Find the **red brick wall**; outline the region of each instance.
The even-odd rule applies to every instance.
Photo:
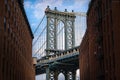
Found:
[[[114,53],[112,53],[116,55],[114,56],[115,62],[115,72],[116,80],[120,80],[120,1],[118,0],[112,0],[112,14],[113,28],[113,40],[114,38],[113,42],[114,40],[113,44],[115,44],[111,46],[115,46],[112,48],[114,49]]]
[[[3,25],[3,21],[4,23],[3,16],[3,10],[1,6],[0,9],[0,80],[3,80],[2,76],[3,78],[2,74],[4,74],[2,72],[3,68],[2,70],[3,58],[2,60],[3,57],[3,53],[4,55],[3,50],[3,28],[4,30]],[[0,1],[0,5],[3,6],[3,2],[5,1],[2,1],[4,0]]]
[[[20,9],[20,3],[19,5],[18,0],[0,0],[0,6],[1,4],[0,11],[0,30],[1,28],[0,35],[0,54],[0,80],[35,80],[35,74],[32,62],[32,40],[33,36],[30,34],[32,34],[29,28],[29,26],[26,20],[25,15],[22,9],[21,7]],[[8,2],[5,2],[6,1]]]
[[[80,53],[85,53],[80,55],[80,62],[85,63],[88,58],[89,60],[89,71],[90,75],[87,77],[91,78],[89,80],[120,80],[120,45],[119,41],[120,41],[119,33],[120,35],[120,9],[120,1],[118,0],[91,0],[91,3],[90,3],[87,15],[87,32],[88,38],[82,40],[86,40],[87,39],[89,44],[88,45],[89,47],[87,48],[80,46]],[[86,65],[79,63],[81,64],[80,66],[81,80],[86,80],[88,79],[83,79],[83,75],[85,71],[86,73],[86,68],[85,70]],[[87,46],[86,45],[85,41],[82,41],[81,45]],[[84,55],[88,53],[89,55],[89,57]],[[81,51],[81,49],[82,49],[84,50]],[[86,37],[86,34],[85,35]],[[87,51],[89,52],[86,52]]]
[[[117,76],[120,76],[120,65],[119,67],[120,61],[119,63],[120,57],[120,42],[119,44],[120,38],[118,34],[120,33],[120,28],[118,27],[120,24],[119,17],[120,17],[119,13],[120,13],[119,7],[120,9],[120,1],[116,0],[104,0],[101,2],[105,4],[102,4],[102,25],[103,41],[103,46],[104,58],[104,62],[105,76],[105,80],[119,80],[120,78],[120,77]]]
[[[80,52],[80,56],[79,57],[80,58],[79,61],[80,63],[79,66],[80,66],[80,78],[81,80],[89,80],[89,76],[90,74],[89,74],[89,53],[88,53],[89,52],[89,46],[88,45],[89,45],[89,42],[88,42],[88,32],[86,31],[86,33],[82,41],[81,46],[80,46],[80,50],[79,51]],[[85,49],[86,49],[86,50]],[[85,50],[85,51],[84,50]]]

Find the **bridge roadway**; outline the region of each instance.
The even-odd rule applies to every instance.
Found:
[[[58,71],[58,73],[72,72],[77,70],[78,68],[79,70],[79,58],[78,60],[79,54],[79,46],[75,47],[71,49],[63,51],[57,50],[46,50],[46,52],[54,53],[51,55],[42,57],[42,58],[37,61],[38,62],[36,66],[36,75],[43,74],[43,73],[47,73],[46,69],[49,68],[49,70],[53,72]]]

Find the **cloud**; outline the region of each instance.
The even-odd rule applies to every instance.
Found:
[[[62,0],[46,0],[40,1],[41,0],[37,1],[36,1],[34,5],[33,4],[34,8],[33,14],[36,19],[39,19],[43,17],[45,9],[46,9],[48,5],[51,6],[61,6]]]
[[[72,5],[71,4],[69,5],[63,5],[63,4],[64,0],[34,0],[36,1],[29,0],[25,0],[24,5],[26,11],[28,16],[29,21],[31,24],[35,24],[30,26],[32,27],[32,30],[35,30],[36,26],[35,25],[38,25],[40,21],[44,15],[45,13],[44,12],[47,6],[48,6],[48,4],[53,11],[54,7],[58,7],[56,8],[60,11],[64,11],[64,9],[68,9],[68,10],[70,13],[73,9],[75,13],[76,12],[86,12],[87,10],[87,6],[90,0],[72,0],[74,1]],[[68,4],[69,3],[64,3],[64,4]]]
[[[31,2],[30,1],[26,1],[25,3],[24,1],[24,7],[26,8],[30,8],[31,6]]]
[[[69,13],[70,12],[72,11],[70,10],[74,10],[74,12],[87,12],[88,4],[90,0],[73,0],[74,2],[70,4],[64,2],[64,0],[25,0],[24,5],[25,10],[26,10],[29,21],[31,25],[32,30],[33,32],[41,20],[45,13],[44,12],[47,6],[48,6],[48,4],[53,11],[54,7],[58,7],[56,8],[60,11],[64,11],[64,9],[67,9]],[[75,34],[77,35],[76,38],[76,45],[80,45],[80,39],[81,41],[84,34],[86,28],[84,27],[86,26],[83,26],[82,22],[78,22],[81,20],[78,19],[75,24],[76,30]],[[42,75],[39,77],[40,76],[36,76],[36,80],[45,80],[45,75],[46,74]],[[41,45],[38,41],[38,43],[36,43],[40,45],[36,45],[33,49],[33,52],[36,52],[40,46]],[[35,41],[35,40],[38,36],[39,33],[38,33],[33,37],[35,37],[33,41]],[[42,29],[41,28],[37,31],[40,32],[41,32]],[[40,52],[44,51],[42,49],[41,48]],[[62,37],[60,36],[59,36],[60,38]],[[41,38],[40,40],[42,40]],[[66,4],[68,5],[65,5]],[[38,55],[39,57],[39,54]]]
[[[61,6],[62,0],[55,0],[57,1],[53,0],[45,0],[41,3],[39,2],[36,4],[34,13],[35,17],[39,18],[37,17],[41,18],[44,14],[44,12],[48,5],[51,6]],[[41,15],[38,14],[41,13]]]
[[[78,11],[76,12],[84,11],[82,8],[88,4],[89,0],[74,0],[74,3],[71,5],[63,5],[64,0],[63,2],[63,0],[37,0],[33,2],[31,1],[25,1],[24,6],[26,10],[26,12],[27,10],[30,18],[29,19],[31,23],[32,28],[33,32],[39,23],[44,14],[44,11],[48,5],[49,5],[52,10],[54,7],[58,7],[58,10],[63,11],[65,11],[62,9],[66,9],[65,8],[69,10],[67,11],[75,10],[75,12]],[[76,41],[75,45],[80,45],[81,39],[82,41],[82,36],[84,35],[85,29],[81,21],[81,24],[79,20],[80,19],[76,19],[75,26],[76,30],[75,28],[76,32],[75,30],[75,35],[78,35],[76,36],[75,36],[77,43]],[[34,34],[35,37],[33,41],[35,41],[35,40],[38,36],[42,29],[40,28],[39,27],[37,34]],[[36,50],[37,48],[37,47],[39,48],[37,45]],[[64,4],[68,4],[66,3],[64,3]],[[62,46],[62,44],[59,45]],[[62,41],[61,39],[60,41]],[[36,51],[35,49],[34,51]]]
[[[86,30],[86,17],[82,16],[78,16],[76,17],[75,26],[75,46],[79,46],[81,42],[83,37]]]
[[[24,8],[27,9],[31,9],[29,10],[34,9],[34,6],[32,2],[30,1],[25,1],[24,4]]]
[[[63,0],[37,0],[33,3],[30,1],[25,1],[25,5],[24,3],[26,9],[30,9],[30,7],[33,11],[33,14],[30,14],[34,16],[32,17],[35,17],[37,19],[43,18],[42,17],[44,14],[44,12],[46,8],[48,5],[53,9],[54,7],[58,7],[58,11],[59,9],[63,11],[63,9],[68,9],[69,11],[73,10],[78,11],[83,11],[81,10],[85,11],[84,8],[87,8],[82,6],[86,6],[90,0],[75,0],[73,4],[74,5],[66,5],[68,6],[64,5],[63,5]],[[69,3],[64,3],[64,4],[68,4]]]
[[[76,11],[74,12],[86,12],[87,11],[87,7],[89,0],[75,0],[74,6],[73,4],[71,8],[74,10]]]

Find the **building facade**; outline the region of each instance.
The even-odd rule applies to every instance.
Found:
[[[120,9],[120,1],[118,0],[91,0],[87,14],[87,31],[85,35],[86,36],[88,36],[89,37],[85,39],[87,39],[89,44],[85,44],[87,43],[83,40],[81,45],[80,48],[80,73],[81,80],[120,80],[120,42],[119,44],[120,38],[119,36],[120,32]],[[88,70],[84,69],[82,69],[86,67],[85,63],[87,66]],[[88,79],[84,78],[83,74],[84,75],[86,75],[85,78],[86,77],[90,78]],[[87,48],[82,46],[83,45],[89,47]],[[86,56],[85,57],[86,58],[81,58],[82,56]],[[86,60],[88,60],[88,65],[86,61]],[[88,73],[87,76],[85,73],[89,72]],[[88,56],[87,56],[84,55],[88,54]],[[83,67],[81,67],[81,66],[85,66]],[[81,61],[82,59],[82,63]],[[84,50],[81,50],[82,49]],[[86,52],[87,51],[89,52]],[[83,63],[85,64],[82,64]]]
[[[88,30],[87,30],[84,36],[81,44],[80,47],[79,52],[80,50],[79,63],[80,61],[79,67],[80,65],[80,80],[89,80],[89,72],[90,74],[89,69],[89,45],[88,47],[89,43],[88,32]]]
[[[32,43],[33,35],[24,10],[23,4],[23,0],[0,0],[0,34],[0,80],[35,80],[35,73],[32,62]]]

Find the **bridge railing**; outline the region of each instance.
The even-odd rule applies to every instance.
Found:
[[[76,47],[68,50],[67,50],[59,52],[54,50],[49,50],[49,52],[55,52],[53,55],[45,56],[42,58],[38,60],[38,64],[41,64],[48,63],[62,59],[74,56],[79,55],[79,46]]]

